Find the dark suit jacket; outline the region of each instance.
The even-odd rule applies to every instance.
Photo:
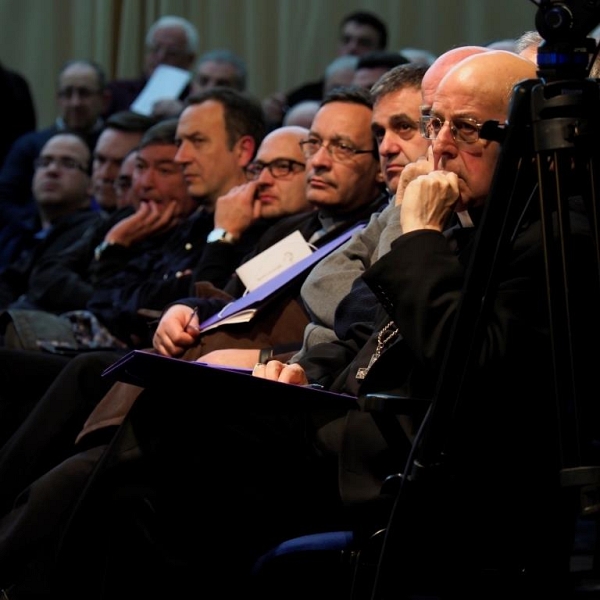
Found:
[[[106,218],[106,214],[90,209],[82,209],[72,214],[61,217],[52,225],[43,238],[36,239],[33,247],[25,251],[0,272],[0,306],[4,308],[20,304],[19,297],[27,292],[29,286],[36,284],[32,278],[33,270],[38,261],[59,255],[74,242],[82,237],[87,229],[102,221]],[[14,306],[24,308],[31,308],[28,306]]]
[[[573,523],[564,524],[574,515],[565,510],[558,472],[575,457],[570,452],[576,439],[580,464],[597,464],[597,404],[588,393],[596,388],[594,376],[599,354],[584,341],[600,331],[597,305],[600,298],[597,267],[589,228],[581,214],[571,210],[567,270],[573,346],[568,358],[575,365],[574,396],[555,399],[555,375],[569,378],[569,363],[553,365],[547,293],[544,244],[539,219],[533,210],[523,222],[505,259],[498,263],[497,278],[488,295],[473,347],[460,347],[462,330],[453,335],[454,320],[460,305],[476,231],[461,230],[456,252],[444,236],[434,231],[417,231],[400,236],[392,245],[391,251],[364,273],[364,278],[386,310],[370,339],[358,323],[346,341],[312,349],[312,376],[316,379],[339,375],[330,387],[340,391],[357,390],[361,404],[368,393],[391,393],[426,400],[435,398],[436,420],[429,420],[415,457],[428,468],[419,471],[427,483],[420,489],[427,490],[433,476],[438,485],[419,501],[425,508],[425,514],[414,513],[414,519],[422,518],[424,524],[435,522],[445,542],[464,544],[476,569],[494,561],[504,565],[531,564],[531,569],[548,568],[564,558],[564,537]],[[342,436],[339,446],[341,491],[346,502],[355,503],[378,497],[385,475],[412,471],[414,463],[405,464],[406,458],[393,453],[369,413],[353,411],[326,425]],[[436,395],[447,351],[465,353],[465,375],[458,398]],[[366,366],[374,349],[377,332],[392,318],[402,335],[376,361],[359,387],[355,377],[357,368]],[[552,281],[565,285],[556,260],[558,245],[554,239],[549,251]],[[568,429],[575,412],[579,427]]]

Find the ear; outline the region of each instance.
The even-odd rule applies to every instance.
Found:
[[[377,173],[376,177],[376,181],[379,183],[385,184],[385,181],[381,167],[379,167]]]
[[[241,167],[244,168],[251,162],[255,154],[257,147],[255,140],[251,136],[247,135],[240,138],[236,143],[236,150],[238,157],[238,162]]]

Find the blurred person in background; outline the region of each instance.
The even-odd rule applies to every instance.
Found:
[[[132,79],[114,79],[107,84],[111,95],[110,104],[106,107],[105,117],[115,112],[129,109],[131,104],[143,89],[157,66],[164,65],[176,67],[187,71],[191,70],[198,52],[199,42],[199,35],[196,27],[188,20],[178,16],[167,15],[158,19],[148,30],[145,41],[145,56],[143,73],[139,77]],[[179,97],[183,100],[189,93],[188,85]]]

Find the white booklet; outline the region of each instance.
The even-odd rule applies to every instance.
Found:
[[[246,262],[235,270],[248,291],[252,291],[300,260],[312,254],[312,249],[298,229]]]
[[[144,88],[130,106],[130,110],[139,114],[150,116],[156,101],[164,99],[177,99],[185,88],[191,77],[190,72],[180,68],[164,65],[159,65],[154,71]]]

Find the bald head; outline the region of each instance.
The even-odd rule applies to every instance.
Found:
[[[259,153],[267,146],[275,144],[279,147],[285,149],[294,155],[289,157],[303,162],[304,158],[300,147],[299,142],[308,136],[309,128],[296,125],[290,125],[288,126],[282,126],[271,131],[264,139],[259,149]]]
[[[299,142],[308,137],[309,129],[299,126],[282,126],[269,133],[263,140],[257,152],[256,160],[249,166],[257,183],[257,199],[261,204],[261,218],[276,218],[313,209],[306,199],[305,166],[306,161]],[[283,175],[273,169],[283,170]],[[272,168],[264,168],[269,164]]]
[[[460,93],[470,97],[479,97],[486,105],[486,111],[497,114],[497,118],[504,120],[507,115],[509,102],[515,85],[522,80],[536,78],[536,65],[527,59],[508,51],[493,50],[482,53],[478,53],[462,60],[448,71],[438,85],[438,92],[442,95],[447,92],[448,86],[452,89],[452,93],[456,93],[456,89],[461,89]],[[437,100],[438,93],[434,96]]]
[[[432,64],[424,75],[421,86],[423,101],[423,105],[427,106],[431,106],[434,94],[440,82],[447,72],[457,64],[466,58],[471,56],[489,51],[489,48],[478,46],[462,46],[450,50],[440,55]]]
[[[313,119],[320,106],[320,102],[315,100],[306,100],[298,103],[291,107],[287,112],[282,123],[285,125],[298,125],[310,128]]]

